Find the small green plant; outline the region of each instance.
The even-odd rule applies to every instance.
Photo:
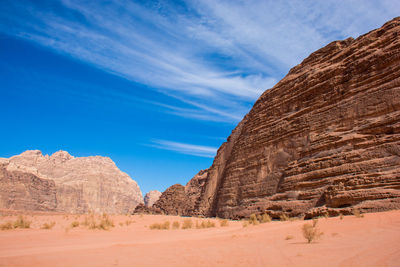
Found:
[[[186,219],[183,221],[182,228],[183,229],[191,229],[193,227],[193,223],[191,219]]]
[[[13,226],[12,222],[6,222],[0,225],[0,230],[8,230],[13,229]]]
[[[79,221],[73,221],[71,224],[71,228],[74,228],[79,227],[80,224]]]
[[[21,228],[23,229],[30,228],[30,226],[31,222],[27,220],[21,215],[19,215],[17,219],[14,223],[14,228]]]
[[[359,211],[361,210],[355,209],[353,211],[353,215],[358,218],[362,218],[365,216]]]
[[[44,223],[41,227],[41,229],[45,229],[48,230],[52,229],[55,225],[56,223],[54,222],[50,222],[52,223]]]
[[[318,220],[317,219],[313,219],[313,223],[311,224],[304,224],[302,227],[302,232],[305,239],[310,243],[314,240],[318,239],[323,235],[322,231],[321,233],[317,227]]]
[[[224,219],[219,221],[220,225],[220,227],[226,227],[230,224],[229,223],[227,219]]]
[[[181,224],[177,221],[174,221],[172,225],[172,228],[175,229],[179,229],[180,225]]]

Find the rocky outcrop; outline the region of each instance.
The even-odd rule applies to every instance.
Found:
[[[1,159],[0,172],[1,177],[0,208],[6,208],[30,210],[43,210],[69,212],[83,213],[88,211],[114,213],[125,213],[132,212],[138,203],[143,203],[142,195],[137,183],[130,178],[127,174],[120,171],[111,159],[99,156],[75,158],[64,151],[59,151],[50,156],[44,156],[39,150],[32,150],[7,159]]]
[[[172,215],[187,215],[192,213],[195,208],[196,202],[199,198],[207,177],[208,169],[202,170],[197,174],[184,186],[177,184],[173,185],[163,192],[159,198],[154,204],[154,205],[146,209],[142,207],[137,207],[135,213],[169,214]]]
[[[188,209],[184,215],[198,215],[237,218],[247,217],[252,213],[266,212],[275,218],[284,213],[293,216],[305,215],[309,217],[327,214],[349,213],[354,207],[366,212],[400,208],[400,18],[395,18],[378,29],[354,39],[333,42],[313,53],[300,64],[291,69],[287,76],[258,99],[251,110],[233,131],[227,142],[221,146],[201,186],[196,191],[189,203],[195,202],[194,207]],[[173,186],[179,199],[188,199],[188,194],[183,195],[184,187]]]
[[[156,190],[152,190],[147,193],[144,198],[144,205],[148,207],[150,207],[160,198],[161,194],[162,193]]]

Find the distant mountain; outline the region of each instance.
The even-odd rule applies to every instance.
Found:
[[[50,156],[44,155],[38,150],[30,150],[8,159],[0,157],[0,208],[23,210],[31,210],[54,211],[83,213],[91,211],[113,213],[125,213],[132,212],[137,205],[144,202],[138,184],[125,173],[120,171],[110,158],[97,156],[75,158],[64,151],[59,151]]]

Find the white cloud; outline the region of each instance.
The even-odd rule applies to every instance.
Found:
[[[292,67],[297,64],[311,52],[334,40],[359,35],[379,26],[399,13],[400,7],[396,1],[365,1],[361,0],[343,1],[332,0],[320,1],[264,1],[248,0],[244,1],[212,0],[187,1],[187,8],[178,8],[171,3],[159,2],[155,4],[140,5],[131,1],[115,0],[106,4],[94,1],[61,0],[58,9],[40,8],[35,5],[14,1],[0,9],[1,15],[11,26],[0,23],[0,31],[28,39],[127,79],[147,85],[165,94],[181,101],[182,105],[159,103],[169,112],[180,116],[205,120],[237,123],[248,110],[250,105],[262,92],[271,87]]]
[[[213,158],[217,152],[217,148],[213,147],[190,144],[189,144],[177,142],[165,140],[157,140],[159,139],[153,140],[153,144],[148,145],[154,147],[161,149],[173,151],[183,154],[191,155],[196,156],[202,157]]]

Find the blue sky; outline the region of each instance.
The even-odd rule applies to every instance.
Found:
[[[3,0],[0,9],[0,110],[1,114],[0,157],[8,157],[30,149],[39,149],[46,155],[62,149],[75,156],[103,155],[111,157],[119,168],[136,180],[144,193],[153,189],[162,191],[172,184],[185,183],[201,169],[209,167],[218,148],[260,95],[285,76],[289,69],[299,63],[312,52],[334,40],[358,36],[380,26],[388,20],[400,15],[399,1],[339,1],[335,0],[315,1],[219,1],[215,0],[193,1],[136,1],[14,0]]]

